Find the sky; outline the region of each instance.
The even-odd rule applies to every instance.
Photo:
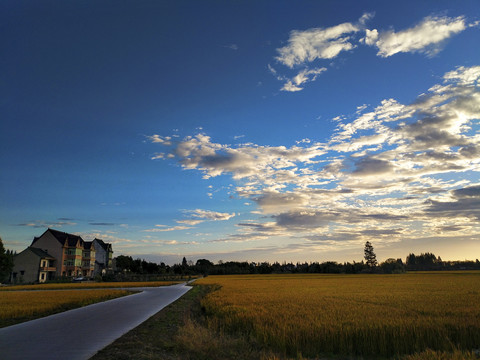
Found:
[[[123,255],[171,264],[187,260],[278,262],[362,261],[364,243],[370,240],[380,261],[390,258],[404,258],[410,253],[432,252],[444,260],[480,259],[480,3],[476,1],[310,1],[306,0],[184,1],[48,1],[3,0],[0,6],[0,235],[6,248],[21,251],[48,228],[81,235],[85,241],[97,237],[113,244],[114,256]]]

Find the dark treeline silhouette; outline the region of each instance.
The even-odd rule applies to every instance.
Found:
[[[416,255],[412,253],[407,256],[406,261],[406,269],[409,271],[418,271],[461,270],[480,270],[480,262],[477,258],[475,261],[468,260],[462,261],[442,261],[441,256],[437,257],[432,253],[427,253],[429,252]]]
[[[322,262],[284,263],[254,262],[220,261],[216,264],[206,259],[200,259],[194,263],[183,258],[182,262],[171,266],[162,263],[158,264],[139,259],[134,259],[130,256],[121,255],[115,258],[116,271],[129,273],[140,274],[185,275],[218,275],[241,274],[284,274],[307,273],[353,274],[370,273],[383,273],[388,274],[403,273],[407,271],[459,270],[480,270],[480,260],[472,261],[444,261],[430,253],[423,253],[419,255],[409,254],[405,263],[400,259],[391,258],[379,264],[372,265],[365,262],[348,262],[340,263],[332,261]]]

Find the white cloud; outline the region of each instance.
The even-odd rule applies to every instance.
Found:
[[[281,89],[283,91],[288,91],[290,92],[304,89],[298,86],[302,85],[307,82],[315,81],[318,75],[327,70],[324,66],[323,68],[310,69],[305,69],[301,71],[295,76],[290,80],[287,81]]]
[[[315,28],[302,31],[297,30],[293,30],[290,34],[287,46],[277,49],[278,55],[275,59],[282,64],[291,68],[297,65],[301,65],[319,59],[331,59],[336,57],[343,51],[347,51],[353,49],[354,47],[348,34],[354,33],[360,31],[362,27],[348,22],[327,28]],[[365,20],[365,15],[360,19]]]
[[[353,110],[351,115],[337,116],[337,129],[326,144],[311,139],[296,142],[295,146],[263,146],[251,143],[238,145],[219,144],[203,134],[185,138],[168,146],[162,143],[184,168],[201,172],[207,178],[227,174],[237,181],[236,194],[256,207],[250,216],[263,216],[262,220],[269,219],[268,223],[259,221],[242,222],[241,233],[225,237],[222,241],[243,241],[249,237],[263,241],[275,236],[309,239],[316,244],[363,241],[371,236],[390,237],[395,242],[399,236],[417,238],[430,236],[433,228],[458,233],[461,237],[480,231],[478,221],[472,226],[472,219],[478,219],[479,188],[474,179],[480,171],[480,81],[480,66],[458,68],[445,74],[442,83],[432,87],[410,104],[402,104],[394,99],[386,99],[368,112],[364,104]],[[194,220],[232,219],[235,214],[221,213],[197,209],[184,212]],[[447,210],[449,206],[459,211]]]
[[[440,47],[445,40],[465,30],[467,27],[464,16],[460,16],[455,18],[443,17],[426,17],[418,24],[411,28],[397,32],[391,30],[378,32],[376,29],[368,30],[367,28],[365,38],[361,40],[367,45],[376,46],[379,50],[377,54],[382,57],[388,57],[401,52],[420,52],[429,55],[434,55],[440,51]]]
[[[205,221],[203,220],[197,220],[191,219],[187,219],[185,220],[177,220],[176,222],[180,224],[185,224],[189,226],[194,226],[199,224]]]
[[[350,23],[349,22],[326,28],[313,28],[302,31],[296,30],[291,31],[288,41],[288,45],[277,49],[278,56],[275,59],[281,64],[291,68],[298,66],[304,66],[318,59],[328,60],[335,58],[342,52],[351,50],[355,48],[351,35],[356,33],[363,29],[366,21],[373,17],[373,14],[365,13],[359,20],[357,24]],[[280,91],[295,92],[303,90],[302,85],[308,82],[315,81],[318,75],[328,69],[323,67],[312,69],[305,68],[301,70],[293,77],[281,75],[272,66],[268,65],[269,71],[276,76],[278,80],[285,82]]]
[[[295,92],[303,90],[304,89],[298,86],[293,84],[291,80],[288,80],[280,90],[283,91],[291,92]]]
[[[328,69],[321,67],[311,70],[306,67],[309,63],[320,60],[331,60],[337,57],[343,52],[354,50],[357,46],[357,42],[378,48],[377,55],[386,58],[398,53],[420,52],[432,56],[438,53],[446,40],[470,27],[477,27],[480,22],[476,22],[468,24],[464,16],[452,17],[429,16],[413,27],[400,31],[388,30],[366,29],[366,22],[375,15],[371,13],[366,13],[355,23],[348,22],[326,28],[313,28],[302,31],[298,30],[291,31],[288,41],[288,45],[277,49],[278,54],[275,58],[277,62],[291,69],[298,67],[305,67],[294,75],[285,75],[268,64],[268,69],[278,80],[284,82],[281,91],[290,92],[298,92],[304,89],[303,85],[316,80],[318,75]],[[359,40],[358,32],[365,30],[365,36]]]
[[[223,221],[228,220],[236,215],[234,214],[236,213],[224,213],[207,210],[197,209],[193,210],[184,210],[184,213],[189,215],[195,218],[196,219],[208,220],[213,221]]]
[[[169,136],[163,137],[156,134],[155,134],[151,136],[147,136],[148,139],[153,143],[159,143],[165,145],[171,145],[171,143],[172,137]]]
[[[449,72],[444,75],[444,79],[447,81],[453,81],[463,85],[478,85],[480,80],[480,66],[475,66],[468,68],[461,66],[456,69],[456,70]]]
[[[155,225],[155,228],[143,230],[145,232],[165,232],[190,229],[192,228],[188,226],[180,226],[168,227],[165,225]]]

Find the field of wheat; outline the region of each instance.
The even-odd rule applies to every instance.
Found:
[[[168,286],[185,282],[183,281],[149,281],[147,282],[87,282],[65,283],[48,283],[28,285],[20,285],[0,287],[0,291],[34,290],[54,290],[77,289],[87,289],[110,288],[127,288]]]
[[[43,291],[5,291],[0,293],[0,327],[11,325],[23,321],[41,317],[94,303],[111,299],[126,295],[133,293],[125,290],[109,290],[65,290]]]
[[[430,349],[441,351],[470,350],[480,349],[480,272],[458,272],[438,273],[414,273],[394,275],[256,275],[209,277],[202,279],[196,283],[218,286],[217,290],[204,297],[202,305],[207,316],[209,326],[221,332],[238,333],[255,338],[258,342],[288,356],[318,357],[322,354],[336,354],[392,356],[402,354],[410,354]]]

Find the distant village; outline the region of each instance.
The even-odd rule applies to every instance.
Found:
[[[61,278],[94,278],[98,275],[103,275],[112,270],[113,254],[112,245],[96,238],[92,241],[85,241],[79,236],[51,229],[47,229],[40,237],[34,237],[31,245],[14,257],[14,265],[11,274],[10,283],[41,283]]]

